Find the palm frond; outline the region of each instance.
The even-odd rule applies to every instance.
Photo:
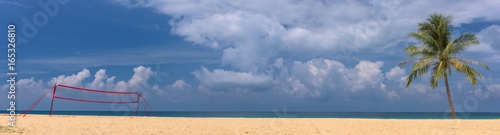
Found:
[[[420,58],[418,62],[415,63],[412,67],[412,71],[415,70],[422,68],[428,67],[432,65],[433,64],[432,61],[433,63],[433,58]]]
[[[438,45],[438,41],[434,38],[428,33],[424,31],[421,31],[417,32],[413,32],[409,35],[418,41],[422,43],[423,43],[422,47],[425,47],[431,50],[435,51],[440,49]]]
[[[434,58],[422,58],[418,59],[414,59],[419,61],[415,63],[412,68],[412,71],[408,77],[406,78],[407,82],[406,88],[408,88],[412,82],[412,81],[418,77],[425,75],[428,71],[429,67],[432,65],[433,59]]]
[[[426,47],[422,46],[409,46],[405,48],[405,50],[410,58],[418,56],[427,57],[433,57],[437,56],[437,53]]]
[[[397,66],[403,66],[409,63],[414,62],[419,60],[417,59],[409,59],[411,60],[406,60],[398,64],[400,65]]]
[[[412,71],[406,79],[407,81],[406,88],[410,88],[409,87],[413,80],[417,78],[418,77],[425,75],[428,71],[429,68],[427,67],[423,67],[425,68],[421,68],[413,70]]]
[[[488,70],[490,70],[490,68],[485,64],[481,62],[475,60],[464,58],[452,58],[455,59],[461,62],[469,64],[479,65],[483,67]]]
[[[453,27],[451,24],[452,18],[451,16],[445,16],[441,14],[437,13],[433,13],[435,14],[431,14],[426,20],[426,22],[419,23],[419,31],[422,32],[426,33],[436,41],[432,44],[427,44],[434,46],[432,50],[436,50],[441,51],[445,49],[447,44],[451,38],[451,29],[452,31]]]
[[[441,61],[439,62],[438,62],[434,64],[435,66],[434,65],[432,76],[430,82],[431,86],[433,89],[437,87],[438,85],[438,79],[444,77],[444,75],[447,70],[447,64],[446,66],[445,62]]]
[[[448,44],[447,47],[444,52],[447,55],[453,56],[458,54],[464,50],[467,47],[471,45],[479,45],[479,42],[474,34],[470,33],[468,33],[461,35],[461,36]]]
[[[454,59],[450,59],[450,62],[451,64],[456,70],[457,71],[465,74],[467,79],[475,86],[477,82],[477,80],[476,76],[479,76],[477,77],[482,78],[482,75],[477,71],[473,68],[465,64],[458,60]]]

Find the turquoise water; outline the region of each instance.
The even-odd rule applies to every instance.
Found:
[[[363,118],[386,119],[450,119],[452,114],[440,112],[284,112],[216,112],[198,112],[176,111],[160,111],[155,113],[157,117],[208,117],[241,118]],[[109,116],[129,116],[133,115],[133,112],[126,112],[122,111],[118,112],[112,111],[54,111],[53,114],[56,115],[86,115]],[[474,112],[460,112],[455,114],[457,114],[457,118],[464,119],[500,119],[500,113]],[[32,111],[27,115],[32,114],[48,114],[48,111]],[[152,116],[151,112],[145,113],[147,112],[139,112],[137,116],[145,116],[147,115]],[[21,112],[17,112],[20,114]]]

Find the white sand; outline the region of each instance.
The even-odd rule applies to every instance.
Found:
[[[453,134],[462,135],[482,134],[489,135],[500,135],[500,120],[402,120],[380,119],[348,119],[326,118],[180,118],[158,117],[133,117],[93,116],[55,116],[51,117],[44,115],[29,115],[25,117],[18,117],[17,126],[12,133],[5,133],[10,131],[4,128],[8,125],[4,124],[0,134],[53,135],[125,135],[129,134],[146,135],[183,134],[204,134],[208,135],[217,134],[225,134],[229,135],[238,134],[300,135],[303,134],[369,134],[422,135],[420,134],[445,135]],[[8,123],[8,117],[4,115],[1,119],[4,123]]]

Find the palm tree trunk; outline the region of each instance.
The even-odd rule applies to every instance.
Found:
[[[446,90],[448,98],[449,105],[453,120],[454,119],[456,119],[456,117],[452,101],[452,99],[449,86],[447,73],[445,71],[444,75],[444,79],[446,87]]]

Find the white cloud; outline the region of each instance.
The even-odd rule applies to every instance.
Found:
[[[488,89],[489,92],[494,94],[498,96],[499,98],[500,96],[500,84],[492,84],[494,85],[489,85],[487,89]]]
[[[500,17],[492,13],[500,10],[495,6],[500,4],[500,2],[498,1],[484,0],[480,0],[472,2],[468,1],[451,1],[453,0],[435,1],[428,0],[426,1],[411,1],[411,3],[403,7],[404,11],[408,11],[405,13],[414,13],[419,16],[426,16],[431,13],[436,12],[440,12],[453,15],[454,17],[454,24],[457,25],[463,23],[469,23],[476,19],[484,19],[490,21],[500,20]],[[444,8],[449,6],[456,8]]]
[[[133,69],[134,73],[134,74],[130,80],[128,81],[129,85],[130,86],[132,87],[140,85],[143,83],[144,83],[153,75],[153,71],[149,67],[147,68],[143,66],[140,66]]]
[[[390,96],[394,98],[398,97],[397,93],[393,91],[386,91],[385,86],[382,82],[384,78],[380,68],[383,66],[383,62],[377,62],[361,61],[353,68],[349,68],[337,61],[326,59],[314,59],[306,62],[301,62],[297,61],[293,63],[289,73],[284,73],[278,78],[281,84],[275,89],[282,90],[292,95],[300,96],[313,97],[322,96],[326,94],[346,95],[358,94],[362,91],[368,93],[385,93],[382,95]],[[384,90],[378,91],[383,88]]]
[[[32,77],[28,79],[21,79],[16,82],[16,89],[19,93],[19,91],[28,93],[32,94],[36,94],[44,92],[47,88],[41,80],[36,81],[34,78],[35,77]],[[5,84],[7,85],[2,85],[2,90],[3,90],[9,91],[9,84]]]
[[[273,65],[277,68],[281,68],[282,67],[284,63],[284,59],[283,58],[279,58],[277,59],[276,59]]]
[[[414,83],[416,82],[412,83],[408,89],[404,90],[405,93],[410,96],[415,97],[419,99],[424,102],[437,101],[445,99],[445,89],[442,87],[437,88],[433,90],[428,84],[418,83]]]
[[[373,88],[377,88],[378,85],[379,87],[381,82],[383,79],[383,75],[380,69],[383,65],[383,62],[378,61],[376,62],[362,61],[355,67],[356,71],[355,72],[357,73],[356,76],[350,76],[355,80],[355,84],[353,84],[355,90],[356,89],[365,89],[366,86],[370,86]]]
[[[391,99],[399,99],[404,93],[397,91],[404,88],[407,74],[403,68],[395,67],[386,72],[382,72],[383,62],[360,61],[354,68],[348,68],[344,64],[334,60],[316,58],[321,57],[330,57],[346,51],[370,51],[387,52],[397,44],[409,39],[408,33],[416,30],[418,23],[424,21],[429,14],[436,12],[440,12],[454,16],[454,24],[459,25],[471,22],[476,19],[482,19],[488,21],[495,21],[500,20],[500,16],[494,15],[495,11],[500,11],[496,6],[500,4],[498,1],[429,1],[400,1],[378,2],[338,1],[296,1],[278,0],[274,1],[260,0],[247,1],[243,0],[199,1],[191,0],[120,0],[116,2],[132,7],[147,7],[174,18],[170,22],[172,33],[183,37],[187,41],[205,47],[222,50],[221,63],[228,66],[234,71],[218,69],[211,71],[204,68],[193,73],[201,85],[200,89],[208,90],[215,87],[221,88],[244,87],[251,87],[264,83],[255,80],[277,81],[267,84],[293,95],[318,97],[330,92],[336,92],[341,91],[354,93],[374,89],[379,90]],[[411,94],[440,100],[441,95],[435,92],[428,92],[429,88],[414,81]],[[500,34],[489,34],[498,27],[491,27],[477,35],[483,44],[489,44],[486,38],[494,40],[499,39],[485,36],[495,36]],[[353,58],[344,55],[341,59]],[[242,76],[248,76],[247,80],[243,81]],[[286,61],[295,61],[288,65]]]
[[[280,88],[290,92],[295,95],[303,95],[315,97],[319,96],[323,93],[335,89],[341,91],[346,90],[346,86],[347,80],[344,73],[348,70],[343,64],[339,62],[334,60],[324,59],[315,59],[305,62],[295,61],[292,66],[290,70],[290,74],[286,78],[284,83],[288,83],[285,88]]]
[[[406,72],[406,70],[399,67],[394,67],[389,71],[384,74],[386,79],[388,79],[390,84],[399,86],[398,89],[400,89],[405,88],[406,84],[406,79],[408,75]]]
[[[175,48],[174,45],[167,45],[165,46],[149,47],[137,48],[133,48],[114,50],[96,51],[95,54],[86,54],[75,56],[61,57],[37,58],[27,59],[18,62],[21,64],[31,66],[37,66],[49,67],[61,70],[79,70],[88,67],[93,67],[115,65],[121,66],[126,65],[130,66],[154,64],[179,63],[219,63],[220,54],[217,54],[212,51],[206,51],[206,48],[192,49]],[[94,55],[99,54],[101,55]]]
[[[389,99],[396,100],[400,99],[401,98],[397,93],[397,92],[393,90],[394,91],[391,91],[387,92],[387,94],[389,98]]]
[[[133,69],[134,73],[132,77],[127,81],[118,81],[115,85],[114,82],[115,78],[114,76],[110,78],[105,78],[99,79],[101,81],[95,82],[95,80],[98,80],[98,76],[99,77],[103,77],[108,75],[105,75],[105,70],[99,70],[96,74],[96,79],[88,86],[91,86],[95,84],[100,84],[104,85],[105,83],[106,88],[111,90],[126,91],[141,91],[149,89],[151,87],[148,82],[149,78],[155,73],[150,69],[152,68],[142,66],[138,66]]]
[[[475,89],[473,92],[473,94],[477,97],[482,100],[488,99],[491,94],[490,92],[481,90],[482,89]]]
[[[183,80],[178,80],[174,82],[171,86],[174,88],[183,90],[192,87]]]
[[[139,66],[133,69],[134,75],[127,81],[119,81],[115,83],[116,76],[108,77],[105,69],[101,69],[97,71],[92,82],[88,83],[84,81],[90,77],[90,70],[84,69],[76,74],[73,74],[69,76],[63,75],[58,76],[53,78],[44,85],[42,80],[35,81],[34,78],[26,79],[20,79],[17,83],[18,88],[21,89],[33,90],[46,89],[51,87],[55,84],[61,84],[78,87],[82,87],[94,89],[110,90],[127,91],[140,91],[145,90],[149,88],[148,80],[154,73],[151,69],[143,66]],[[2,88],[3,89],[9,88],[5,84]],[[190,85],[188,84],[184,84],[184,88]]]
[[[412,88],[416,90],[418,93],[425,94],[427,92],[428,88],[429,87],[421,84],[420,85],[416,84],[415,86],[414,84]]]
[[[41,80],[35,81],[33,77],[29,79],[21,79],[15,84],[21,89],[25,89],[30,91],[32,90],[36,91],[37,90],[41,90],[43,88],[43,84]]]
[[[302,97],[312,96],[313,97],[317,97],[321,95],[321,93],[317,90],[312,91],[303,83],[298,79],[294,77],[291,77],[286,80],[287,81],[281,82],[283,83],[279,89],[281,89],[285,91],[287,93],[291,95]]]
[[[123,91],[127,91],[129,87],[128,88],[128,84],[124,81],[118,81],[113,89],[116,90]]]
[[[33,8],[27,4],[20,2],[8,1],[4,0],[0,0],[0,5],[7,4],[10,6],[13,5],[13,6],[17,6],[25,8]]]
[[[370,38],[375,36],[381,31],[367,32],[367,26],[378,23],[368,20],[363,20],[362,17],[369,18],[369,15],[362,12],[369,12],[368,6],[365,6],[361,3],[352,2],[324,3],[312,1],[297,2],[283,1],[242,1],[241,5],[232,5],[223,1],[202,2],[186,1],[157,1],[153,0],[140,2],[137,6],[153,7],[165,14],[176,17],[182,16],[182,19],[174,19],[171,23],[173,33],[184,37],[188,41],[201,45],[224,50],[222,58],[223,64],[227,64],[243,71],[255,71],[255,69],[263,68],[272,63],[272,60],[278,57],[280,52],[285,52],[310,57],[314,57],[323,54],[334,53],[339,51],[338,47],[351,48],[353,41],[368,40],[359,44],[362,46],[369,42]],[[130,5],[131,1],[118,1],[126,5]],[[359,9],[355,12],[342,9],[354,8]],[[349,36],[356,37],[352,39],[345,39]],[[345,6],[336,6],[336,4],[343,5]],[[270,5],[280,5],[275,7]],[[326,11],[332,11],[327,14]],[[297,14],[288,14],[292,12]]]
[[[331,55],[347,49],[355,49],[366,48],[381,51],[394,45],[404,39],[408,38],[407,33],[415,30],[418,22],[423,21],[430,13],[437,12],[452,14],[455,18],[455,24],[471,23],[473,19],[500,20],[500,18],[493,13],[500,10],[495,6],[500,4],[496,1],[430,1],[401,1],[379,2],[335,1],[294,1],[278,0],[274,1],[260,0],[247,1],[243,0],[200,1],[190,0],[117,0],[115,2],[131,7],[145,7],[154,8],[159,12],[173,17],[170,23],[173,33],[184,37],[186,41],[201,45],[223,50],[222,63],[230,65],[238,70],[254,72],[273,64],[276,58],[287,57],[283,55],[301,56],[297,60],[302,60]],[[458,8],[445,8],[447,7],[460,7]]]
[[[92,88],[102,88],[106,85],[105,84],[104,80],[108,78],[107,74],[106,76],[106,71],[105,69],[101,69],[99,70],[98,70],[94,76],[95,77],[94,81],[90,84],[88,85]]]
[[[57,77],[53,78],[48,83],[49,86],[53,86],[55,84],[61,84],[73,86],[80,87],[82,87],[82,81],[87,78],[90,77],[90,71],[87,69],[83,69],[83,70],[77,73],[78,74],[73,74],[69,76],[61,75]]]
[[[482,30],[478,33],[477,34],[478,39],[480,43],[480,45],[476,46],[471,46],[467,48],[467,51],[485,53],[498,53],[499,50],[500,52],[500,26],[498,25],[492,25]]]
[[[395,67],[390,70],[390,71],[385,73],[385,77],[388,79],[398,81],[404,81],[407,77],[408,76],[405,69],[403,69],[399,67]]]
[[[99,69],[94,76],[94,80],[91,83],[87,84],[88,89],[89,88],[96,89],[101,89],[110,90],[114,89],[115,85],[115,83],[114,81],[116,77],[115,76],[109,77],[108,76],[105,69]]]
[[[273,83],[271,76],[251,74],[253,73],[242,72],[226,71],[221,69],[217,69],[210,71],[204,67],[200,68],[202,69],[194,72],[193,73],[195,77],[200,83],[202,85],[206,88],[214,90],[225,90],[233,88],[240,88],[244,89],[248,88],[262,91],[269,90]]]

